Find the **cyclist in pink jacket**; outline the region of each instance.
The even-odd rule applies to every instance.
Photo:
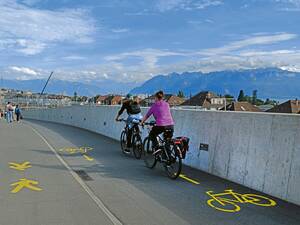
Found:
[[[174,121],[172,117],[169,104],[165,101],[163,100],[164,96],[164,95],[163,91],[158,91],[155,95],[155,102],[148,111],[141,122],[142,125],[152,114],[156,121],[156,124],[152,129],[149,135],[155,149],[158,145],[157,138],[158,135],[167,131],[170,131],[170,135],[172,136],[174,131]]]

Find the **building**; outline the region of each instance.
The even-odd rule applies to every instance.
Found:
[[[296,100],[298,99],[294,100],[290,100],[283,103],[279,105],[277,105],[272,108],[268,110],[267,111],[267,112],[280,113],[292,113],[296,114],[300,113],[300,100]]]
[[[171,107],[172,107],[180,105],[184,102],[184,99],[179,97],[175,95],[169,94],[165,94],[164,99],[167,103],[168,102]],[[150,106],[155,103],[155,95],[153,95],[149,97],[144,99],[140,102],[141,106]]]
[[[119,95],[111,95],[107,97],[104,102],[105,105],[117,105],[122,104],[123,97]]]
[[[187,100],[180,105],[185,106],[196,106],[210,110],[217,110],[225,106],[226,104],[226,99],[225,97],[221,97],[212,92],[206,91],[205,92],[201,92]]]
[[[229,111],[239,111],[256,112],[261,112],[263,111],[259,108],[255,106],[248,102],[233,102],[231,103],[226,105],[226,110]],[[225,107],[222,107],[224,108],[219,109],[224,111],[225,109]]]
[[[168,96],[165,100],[169,103],[169,105],[172,107],[180,105],[185,101],[184,98],[179,97],[175,95],[170,95],[172,96]]]
[[[103,95],[105,96],[99,96],[96,100],[96,104],[100,105],[104,105],[106,100],[109,96],[107,95]]]
[[[267,105],[263,105],[257,106],[261,111],[265,112],[269,110],[275,106],[273,105],[269,104]]]

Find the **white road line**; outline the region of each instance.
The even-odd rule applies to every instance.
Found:
[[[57,152],[54,147],[52,147],[49,143],[44,137],[43,135],[39,133],[36,129],[31,126],[27,124],[26,125],[28,126],[43,140],[55,155],[58,159],[66,168],[71,174],[74,178],[88,194],[91,198],[97,205],[106,215],[114,225],[122,225],[121,221],[107,208],[104,204],[93,192],[82,180],[79,176],[79,175],[75,173],[72,169],[66,162]]]

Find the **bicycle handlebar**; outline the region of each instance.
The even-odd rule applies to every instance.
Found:
[[[154,121],[150,121],[152,122],[144,122],[144,124],[142,125],[155,126],[156,124],[156,122]],[[127,122],[127,120],[122,118],[123,119],[118,119],[117,122]]]
[[[127,122],[127,120],[123,119],[119,119],[115,121],[119,122]]]
[[[144,125],[153,126],[157,125],[156,124],[156,122],[154,121],[150,121],[152,122],[145,122]]]

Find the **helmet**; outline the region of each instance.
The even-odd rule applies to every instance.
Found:
[[[133,99],[133,95],[131,94],[127,94],[126,97],[127,99],[131,99],[132,100]]]

